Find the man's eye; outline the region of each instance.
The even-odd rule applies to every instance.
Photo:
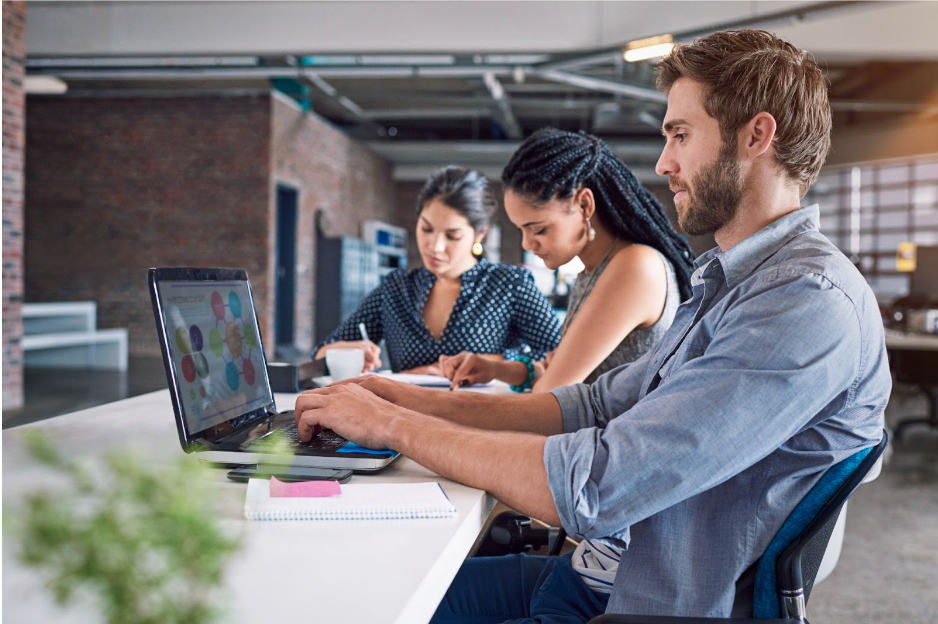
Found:
[[[674,135],[675,139],[682,143],[685,138],[686,138],[686,134],[680,133]]]

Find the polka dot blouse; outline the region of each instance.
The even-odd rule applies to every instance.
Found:
[[[462,274],[462,288],[439,341],[434,338],[423,322],[423,309],[437,277],[424,268],[392,272],[331,335],[313,350],[313,358],[321,346],[334,342],[361,340],[358,324],[364,321],[370,339],[375,342],[385,339],[392,370],[400,371],[437,362],[440,355],[453,355],[463,351],[479,353],[499,353],[509,358],[522,353],[536,359],[543,359],[547,351],[554,349],[560,340],[559,323],[545,297],[535,286],[533,278],[528,270],[517,266],[491,263],[483,258],[474,267]]]

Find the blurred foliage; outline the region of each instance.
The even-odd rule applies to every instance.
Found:
[[[215,606],[225,563],[240,547],[240,539],[224,534],[219,525],[219,488],[203,475],[206,470],[189,456],[177,466],[156,471],[128,452],[109,455],[102,465],[64,457],[43,435],[34,431],[23,435],[32,458],[64,476],[69,488],[31,492],[15,510],[4,510],[4,528],[21,544],[17,555],[23,564],[38,569],[50,578],[48,586],[58,603],[64,606],[78,595],[93,594],[108,624],[205,624],[215,621],[221,613]]]

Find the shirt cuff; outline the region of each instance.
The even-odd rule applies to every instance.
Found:
[[[560,386],[550,391],[557,400],[561,408],[564,433],[574,432],[584,428],[596,426],[596,421],[593,415],[588,384],[574,384],[567,386]]]

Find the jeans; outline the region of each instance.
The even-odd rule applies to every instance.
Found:
[[[529,556],[521,554],[495,557],[470,558],[464,562],[431,621],[435,624],[452,623],[492,624],[510,622],[533,624],[580,624],[604,612],[609,595],[595,594],[572,568],[569,555],[558,557]]]

